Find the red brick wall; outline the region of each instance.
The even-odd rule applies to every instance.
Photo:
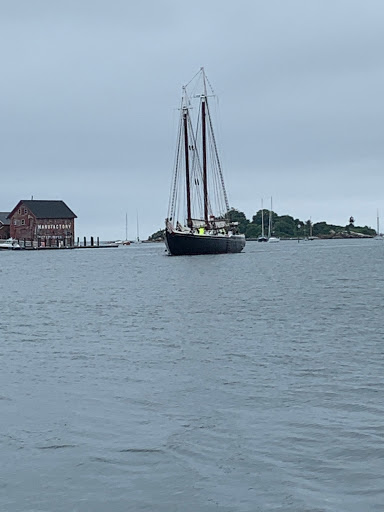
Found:
[[[67,239],[71,238],[71,243],[75,242],[74,241],[74,219],[36,219],[36,230],[37,238],[44,239],[60,240]]]
[[[70,238],[72,243],[74,243],[74,219],[36,219],[34,215],[26,208],[22,205],[11,217],[10,233],[11,237],[20,240],[33,240],[37,241],[43,239],[47,241],[51,239],[52,243],[58,239],[62,240],[66,239],[68,244]]]
[[[25,239],[29,240],[34,239],[34,231],[36,219],[28,210],[21,206],[12,216],[10,220],[10,234],[12,238],[19,239]]]

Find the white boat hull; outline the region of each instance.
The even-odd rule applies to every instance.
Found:
[[[0,240],[0,250],[16,250],[21,249],[21,247],[17,242],[17,241],[11,238],[9,239]]]

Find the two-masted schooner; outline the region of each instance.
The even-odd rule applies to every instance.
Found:
[[[183,87],[174,169],[165,233],[166,246],[170,255],[185,255],[235,253],[241,252],[245,245],[245,236],[238,233],[238,223],[230,221],[230,209],[213,128],[213,121],[208,99],[213,96],[213,91],[202,67],[188,85]]]

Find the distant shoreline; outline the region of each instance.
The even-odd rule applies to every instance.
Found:
[[[325,236],[311,237],[312,238],[304,237],[296,237],[284,238],[280,237],[280,241],[298,241],[296,240],[305,241],[328,240],[338,240],[355,239],[353,240],[360,239],[372,239],[375,237],[368,235],[342,235],[338,234],[333,236],[332,235],[328,236],[324,235]],[[247,241],[258,241],[258,238],[246,238]]]

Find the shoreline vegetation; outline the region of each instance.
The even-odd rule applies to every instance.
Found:
[[[337,239],[360,238],[372,238],[376,236],[376,230],[367,226],[362,227],[356,226],[352,223],[342,226],[330,224],[324,221],[313,223],[309,220],[304,221],[289,215],[279,215],[272,211],[272,215],[273,235],[278,237],[282,240],[303,239]],[[245,235],[247,240],[257,240],[261,234],[262,226],[262,210],[259,210],[252,218],[252,220],[248,220],[244,213],[234,208],[229,211],[229,217],[230,221],[239,223],[239,232]],[[162,241],[164,238],[164,230],[160,230],[149,236],[148,241]],[[264,226],[269,217],[269,212],[264,209]]]

